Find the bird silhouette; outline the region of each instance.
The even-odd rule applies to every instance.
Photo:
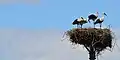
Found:
[[[96,14],[90,14],[88,17],[89,24],[91,19],[92,20],[94,21],[98,18],[98,14],[100,13],[96,12]]]
[[[80,25],[82,29],[83,24],[87,23],[87,20],[82,17],[79,18],[74,20],[75,21],[71,24],[76,25],[77,25],[77,27],[78,29]]]
[[[96,19],[95,23],[94,21],[94,27],[96,24],[100,24],[100,28],[101,30],[101,26],[104,20],[105,16],[107,16],[107,14],[105,13],[103,13],[101,18]]]

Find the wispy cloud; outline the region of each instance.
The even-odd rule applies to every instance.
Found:
[[[5,60],[3,59],[10,60],[87,60],[88,58],[88,53],[85,49],[81,48],[72,49],[72,47],[70,43],[66,40],[65,41],[61,41],[62,35],[63,35],[63,31],[61,30],[49,30],[51,29],[43,30],[28,30],[22,29],[24,30],[16,29],[11,30],[13,29],[8,30],[10,29],[4,29],[6,30],[2,29],[4,30],[0,30],[0,50],[1,48],[0,53],[1,53],[0,55],[2,58],[0,60]],[[105,58],[104,56],[103,60],[111,60],[112,58],[113,57],[117,60],[116,58],[118,58],[120,57],[116,55],[120,54],[116,52],[115,53],[111,52],[113,53],[106,53],[108,52],[104,53]],[[112,56],[112,57],[107,58],[109,57],[107,56]]]

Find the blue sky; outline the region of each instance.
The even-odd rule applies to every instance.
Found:
[[[106,17],[104,22],[104,26],[107,25],[111,24],[113,29],[116,34],[117,37],[116,38],[118,41],[118,45],[120,46],[119,41],[120,43],[119,36],[120,38],[119,16],[120,10],[119,3],[120,1],[118,0],[41,0],[33,4],[29,4],[29,0],[25,3],[18,2],[14,3],[8,2],[11,4],[5,3],[6,4],[2,3],[0,5],[0,60],[87,60],[88,58],[88,54],[85,49],[82,48],[72,49],[71,44],[66,40],[62,42],[61,41],[63,33],[69,29],[73,28],[72,24],[73,20],[81,16],[86,17],[89,15],[87,14],[93,13],[97,11],[101,14],[102,12],[106,12],[108,16],[109,17]],[[112,52],[106,51],[105,52],[100,59],[103,60],[119,60],[119,56],[120,54],[118,50],[120,49],[116,48],[115,51]],[[24,0],[16,0],[16,1],[20,1],[24,2]],[[8,0],[10,1],[14,1],[15,0]],[[2,1],[4,0],[0,0],[0,2]],[[35,1],[37,1],[37,0],[33,0]],[[31,30],[34,29],[36,30]]]
[[[79,17],[82,16],[87,17],[90,12],[93,13],[97,11],[101,13],[100,14],[103,12],[106,12],[108,15],[109,16],[105,19],[104,24],[107,25],[111,24],[114,28],[115,27],[119,28],[119,12],[120,14],[119,9],[120,11],[119,4],[119,0],[89,0],[91,1],[87,0],[40,0],[40,2],[35,4],[24,4],[20,3],[12,4],[1,4],[0,7],[0,27],[3,28],[36,28],[40,29],[47,28],[54,28],[67,29],[71,28],[72,24],[71,24],[75,18],[75,17]]]

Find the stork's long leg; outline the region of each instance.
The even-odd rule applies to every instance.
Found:
[[[81,23],[81,27],[82,29],[82,25]]]
[[[81,28],[79,24],[78,23],[77,28]]]
[[[100,22],[100,28],[101,30],[101,25],[102,25]]]
[[[94,24],[94,28],[95,28],[95,24],[93,23]]]
[[[88,19],[89,24],[90,22],[90,20]]]
[[[95,25],[94,23],[94,27],[95,29]]]
[[[77,23],[77,28],[79,28],[79,25]]]

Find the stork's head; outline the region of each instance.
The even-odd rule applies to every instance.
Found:
[[[100,13],[96,12],[96,16],[98,16],[98,14]]]
[[[103,15],[107,16],[107,14],[103,12]]]
[[[97,11],[96,14],[99,14]]]
[[[81,19],[84,19],[82,16]]]

